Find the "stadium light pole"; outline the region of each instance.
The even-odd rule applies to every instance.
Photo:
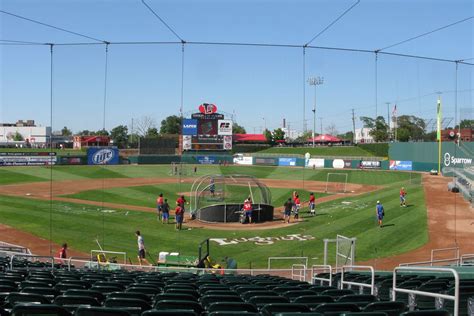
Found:
[[[316,119],[316,89],[318,85],[322,85],[324,82],[324,77],[316,76],[318,77],[312,77],[308,78],[308,82],[310,86],[314,86],[314,103],[312,111],[313,113],[313,122],[312,141],[312,146],[314,149],[315,145],[315,139]]]

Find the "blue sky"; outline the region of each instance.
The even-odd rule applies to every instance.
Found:
[[[303,129],[303,83],[302,48],[287,48],[185,45],[184,111],[191,114],[201,102],[211,102],[227,113],[235,113],[236,121],[247,128],[248,132],[260,131],[265,122],[268,128],[279,128],[284,117],[291,124],[291,128]],[[169,1],[147,0],[148,4],[187,41],[259,42],[267,43],[304,44],[356,1],[243,0],[239,1]],[[181,45],[110,45],[106,121],[107,130],[119,124],[130,124],[133,117],[152,116],[158,123],[165,117],[179,112],[181,87]],[[374,50],[474,15],[474,2],[467,0],[409,0],[387,1],[364,0],[311,44],[317,46],[328,46]],[[176,41],[175,37],[137,0],[78,0],[74,1],[0,0],[1,9],[108,41]],[[323,127],[334,123],[339,133],[352,130],[351,109],[355,109],[356,116],[375,116],[375,54],[354,53],[328,50],[306,49],[306,77],[317,75],[325,77],[325,83],[317,89],[317,118],[322,117]],[[75,131],[102,129],[102,114],[105,46],[101,45],[88,46],[54,46],[54,95],[53,130],[67,126]],[[378,114],[388,115],[386,102],[397,103],[398,114],[411,114],[426,118],[435,118],[437,91],[443,91],[444,114],[454,118],[455,64],[380,55],[378,61]],[[10,122],[19,119],[34,119],[40,124],[49,126],[49,47],[0,45],[1,89],[0,122]],[[391,52],[429,56],[456,60],[473,58],[473,19],[386,51]],[[93,41],[24,21],[2,14],[0,39],[64,43]],[[473,66],[458,65],[458,108],[465,117],[473,107]],[[314,90],[306,84],[306,117],[311,128]],[[319,118],[316,129],[320,130]]]

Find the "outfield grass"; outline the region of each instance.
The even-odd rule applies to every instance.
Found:
[[[332,156],[355,157],[367,157],[374,156],[371,152],[366,151],[359,147],[353,146],[321,146],[317,147],[304,147],[298,148],[284,147],[274,147],[257,152],[260,154],[270,153],[273,154],[294,154],[305,155],[307,152],[314,156]]]
[[[309,168],[291,167],[263,166],[236,166],[199,165],[197,173],[195,174],[191,172],[192,166],[188,167],[189,171],[188,175],[182,177],[196,177],[208,174],[243,174],[252,176],[263,179],[263,178],[289,180],[307,180],[326,181],[327,173],[344,173],[348,174],[348,183],[381,185],[407,183],[411,181],[420,182],[421,176],[419,173],[384,171],[354,170],[318,169],[314,170]],[[84,179],[117,178],[131,178],[170,177],[170,165],[117,165],[113,166],[53,166],[52,177],[53,181]],[[51,180],[51,171],[50,167],[8,167],[6,168],[0,168],[0,185],[7,184],[28,182],[47,181]]]
[[[318,257],[309,264],[322,264],[323,238],[335,238],[337,234],[353,237],[357,237],[357,260],[365,260],[397,254],[420,247],[427,241],[426,212],[422,186],[408,186],[410,197],[408,208],[400,208],[398,200],[398,187],[386,189],[364,195],[325,203],[318,206],[316,217],[307,217],[304,222],[273,230],[252,230],[250,225],[247,231],[221,231],[202,229],[175,231],[172,225],[161,224],[156,221],[156,215],[152,213],[122,210],[111,213],[104,213],[98,207],[53,201],[50,213],[50,202],[46,201],[24,198],[0,196],[0,217],[3,223],[34,234],[49,240],[50,224],[53,232],[52,240],[57,243],[67,242],[73,248],[87,253],[95,247],[95,238],[103,239],[105,249],[113,251],[126,251],[133,260],[136,252],[135,230],[140,229],[150,252],[155,255],[160,251],[177,251],[184,255],[196,255],[198,243],[207,238],[225,238],[276,237],[291,234],[311,235],[316,239],[307,241],[278,241],[271,245],[260,246],[250,242],[235,245],[219,246],[215,243],[211,242],[211,256],[218,259],[226,255],[233,257],[237,260],[240,268],[255,267],[265,267],[268,256],[301,256]],[[385,228],[378,228],[375,217],[375,200],[381,200],[386,210]],[[305,218],[306,208],[301,213]]]

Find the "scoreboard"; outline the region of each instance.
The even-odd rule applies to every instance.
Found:
[[[232,149],[232,120],[226,120],[223,114],[217,113],[217,107],[213,104],[204,103],[199,106],[199,112],[192,114],[190,118],[183,119],[181,140],[182,142],[182,149],[185,151],[192,151],[196,150],[203,151],[227,151]]]

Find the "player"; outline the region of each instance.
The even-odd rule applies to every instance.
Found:
[[[144,240],[139,230],[138,229],[135,233],[136,237],[137,237],[138,249],[138,259],[140,267],[142,264],[142,262],[147,264],[148,265],[152,265],[147,261],[146,256],[146,251],[144,243]]]
[[[183,210],[183,214],[185,210],[185,205],[187,202],[184,196],[185,195],[181,195],[176,201],[177,204],[180,205]]]
[[[252,222],[252,211],[253,209],[251,197],[248,197],[244,202],[243,208],[245,215],[246,219],[247,217],[250,225]]]
[[[68,247],[67,243],[63,243],[62,246],[62,247],[59,252],[58,257],[62,259],[66,259],[67,257],[67,247]],[[64,263],[61,259],[61,263],[63,264]]]
[[[379,202],[381,201],[377,201],[376,210],[376,215],[378,220],[378,224],[381,229],[383,226],[384,211],[383,205]]]
[[[212,197],[216,196],[215,195],[215,183],[213,178],[211,178],[210,183],[209,190],[211,194]]]
[[[284,221],[289,224],[290,222],[291,213],[293,206],[292,198],[290,197],[284,204]]]
[[[407,193],[404,187],[403,186],[400,190],[400,207],[407,207],[406,202],[406,197]]]
[[[294,199],[294,218],[295,220],[299,219],[299,210],[301,206],[300,201],[299,195],[297,193]]]
[[[170,207],[167,201],[169,200],[165,199],[164,198],[164,202],[162,208],[162,224],[164,223],[168,224],[169,222],[169,215]]]
[[[311,192],[310,194],[309,201],[309,205],[310,215],[315,216],[315,197],[314,193]]]
[[[158,198],[157,199],[157,207],[158,217],[158,221],[161,221],[162,219],[163,206],[164,202],[163,194],[161,193],[160,193]]]
[[[184,209],[178,202],[175,211],[175,220],[176,224],[175,229],[177,230],[181,230],[182,228],[183,219],[184,215]]]

